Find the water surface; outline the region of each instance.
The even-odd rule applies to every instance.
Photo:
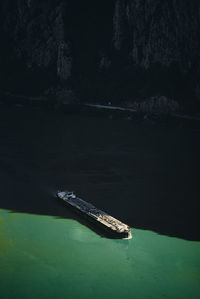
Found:
[[[72,219],[60,219],[50,216],[43,216],[15,213],[11,213],[5,210],[0,210],[1,219],[0,238],[0,288],[4,298],[115,298],[199,298],[200,292],[199,280],[200,276],[200,247],[199,243],[159,235],[153,232],[133,229],[133,240],[112,240],[103,238],[85,226]]]
[[[200,258],[199,235],[199,200],[200,196],[199,179],[199,152],[200,148],[198,128],[186,126],[183,122],[172,124],[157,124],[147,121],[138,123],[122,119],[109,119],[66,114],[60,111],[34,110],[23,108],[8,108],[1,106],[0,115],[0,210],[0,288],[4,298],[94,298],[193,298],[199,298],[200,294],[199,284],[200,274],[199,268]],[[55,192],[59,189],[74,190],[83,198],[130,225],[133,233],[133,240],[114,240],[103,237],[80,219],[72,212],[67,210],[55,197]]]

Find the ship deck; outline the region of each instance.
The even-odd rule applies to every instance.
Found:
[[[86,214],[110,229],[119,233],[128,232],[130,231],[130,228],[125,224],[113,217],[103,211],[98,209],[94,206],[78,197],[72,198],[68,197],[64,192],[60,192],[61,196],[58,196],[61,198],[66,202],[75,208]]]

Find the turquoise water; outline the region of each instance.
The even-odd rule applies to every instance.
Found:
[[[49,216],[33,215],[22,213],[15,213],[0,209],[0,282],[1,298],[102,298],[200,298],[200,243],[160,235],[146,230],[132,229],[133,238],[129,240],[117,240],[103,238],[85,226],[74,220]]]

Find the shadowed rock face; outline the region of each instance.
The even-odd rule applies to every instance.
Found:
[[[0,50],[1,74],[1,88],[13,91],[34,93],[41,93],[54,85],[73,89],[87,99],[109,99],[117,101],[130,100],[136,97],[141,98],[158,94],[162,94],[179,99],[198,98],[200,84],[199,80],[200,70],[200,6],[199,1],[175,0],[112,0],[108,1],[76,0],[56,0],[52,1],[26,0],[2,0],[0,6],[0,12],[3,22],[0,27],[2,45]]]
[[[36,89],[42,89],[53,83],[58,78],[60,81],[67,80],[71,73],[71,63],[70,48],[64,37],[65,33],[63,18],[63,13],[65,8],[64,1],[24,1],[19,0],[17,1],[2,1],[1,7],[4,21],[3,28],[1,28],[4,39],[4,57],[2,57],[2,62],[10,80],[9,84],[19,86],[20,90],[26,89],[24,80],[25,76],[27,78],[28,88],[33,87],[33,81]],[[17,75],[20,71],[20,78],[17,79]],[[39,83],[40,79],[42,81],[41,88]],[[16,85],[15,80],[17,80]]]
[[[199,22],[199,6],[197,0],[195,6],[195,1],[162,1],[148,0],[142,1],[132,0],[126,1],[118,0],[115,7],[114,22],[114,44],[116,49],[120,50],[123,45],[125,37],[130,41],[130,45],[129,50],[134,63],[148,69],[152,63],[158,63],[164,66],[169,66],[174,62],[180,65],[180,68],[186,71],[190,68],[194,62],[194,58],[198,58],[199,40],[200,34],[198,30]],[[126,31],[128,27],[130,31]]]

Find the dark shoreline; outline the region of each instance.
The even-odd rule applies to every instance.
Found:
[[[77,102],[69,101],[67,102],[55,100],[46,96],[33,96],[19,95],[7,93],[0,92],[0,105],[21,108],[33,108],[53,110],[59,110],[64,112],[68,114],[79,114],[88,116],[103,117],[112,119],[119,118],[124,118],[130,120],[142,121],[165,122],[173,122],[180,121],[185,123],[189,125],[195,125],[200,126],[200,119],[199,115],[192,113],[187,114],[183,112],[170,112],[156,111],[148,112],[138,111],[130,107],[122,105],[111,105],[107,104],[82,102],[76,101]]]

